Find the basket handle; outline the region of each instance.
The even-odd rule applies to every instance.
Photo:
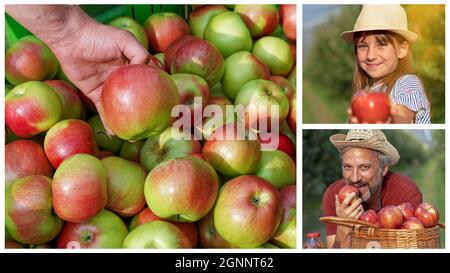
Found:
[[[322,222],[336,224],[349,227],[353,227],[357,225],[365,226],[367,227],[378,228],[378,225],[359,220],[351,219],[346,219],[335,217],[322,217],[318,219]]]

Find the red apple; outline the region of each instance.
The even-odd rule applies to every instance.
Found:
[[[355,198],[359,198],[360,194],[360,192],[358,188],[354,186],[350,185],[346,185],[340,189],[338,193],[338,198],[340,203],[342,203],[348,195],[355,194],[355,196],[351,202],[349,203],[352,204],[355,199]]]
[[[100,160],[88,154],[76,154],[68,158],[59,166],[54,175],[52,186],[53,204],[56,214],[65,221],[78,223],[86,221],[92,218],[100,212],[107,205],[107,172],[104,166]]]
[[[127,227],[126,226],[119,216],[107,210],[103,210],[92,218],[86,221],[79,223],[71,223],[69,222],[65,223],[63,228],[59,236],[56,244],[57,248],[121,248],[124,240],[128,233]]]
[[[192,125],[200,123],[202,115],[201,114],[203,109],[208,103],[210,94],[208,85],[206,81],[202,78],[198,76],[193,74],[181,73],[171,74],[171,76],[177,87],[180,98],[180,103],[189,107],[190,113],[188,116],[184,111],[180,118],[183,122],[183,124]],[[195,98],[201,102],[199,103],[195,103]],[[196,116],[195,113],[199,113]],[[197,117],[197,120],[194,119]]]
[[[279,9],[280,17],[280,22],[282,26],[284,34],[291,40],[296,41],[296,5],[294,4],[282,4]]]
[[[101,160],[106,169],[108,178],[107,181],[107,191],[108,201],[106,207],[110,210],[118,214],[123,217],[128,217],[133,216],[143,209],[146,204],[144,194],[144,184],[146,176],[146,173],[143,168],[139,167],[136,163],[118,157],[112,156]]]
[[[149,65],[126,65],[117,69],[109,75],[104,84],[101,96],[105,119],[111,130],[121,138],[127,140],[138,140],[159,134],[165,130],[173,120],[171,113],[172,108],[179,103],[179,95],[175,84],[168,74],[153,66]]]
[[[214,208],[214,223],[217,230],[224,239],[232,244],[242,248],[252,248],[257,247],[265,243],[273,236],[279,225],[282,217],[283,210],[280,195],[277,189],[264,179],[255,176],[245,175],[233,179],[224,184],[221,189]]]
[[[270,71],[266,64],[249,52],[245,51],[239,51],[229,56],[225,61],[225,71],[221,81],[223,91],[228,98],[235,99],[239,92],[242,86],[248,82],[257,79],[261,79],[268,80],[270,76]],[[237,66],[240,69],[236,69]]]
[[[172,74],[179,73],[187,73],[196,75],[201,77],[207,82],[209,86],[212,86],[219,82],[222,77],[225,68],[224,63],[224,59],[217,48],[210,43],[194,36],[184,36],[173,42],[167,49],[165,57],[165,62],[167,67]]]
[[[81,119],[83,112],[83,104],[81,99],[75,87],[68,83],[64,81],[60,80],[52,80],[43,82],[45,83],[53,88],[60,97],[62,104],[62,111],[61,120],[70,119]]]
[[[383,123],[387,122],[390,116],[390,102],[389,98],[387,94],[383,92],[368,92],[360,90],[356,92],[353,96],[351,103],[351,108],[353,116],[357,118],[359,123]]]
[[[281,203],[283,208],[283,216],[280,225],[279,225],[275,234],[269,241],[279,247],[288,248],[296,248],[296,231],[297,233],[296,224],[296,185],[289,185],[280,189],[279,191],[281,199]]]
[[[5,186],[9,185],[18,179],[30,175],[43,175],[49,177],[53,177],[53,170],[49,162],[41,145],[35,142],[28,140],[17,140],[10,143],[5,146]]]
[[[269,35],[277,28],[279,21],[279,15],[277,9],[275,5],[263,5],[249,4],[245,5],[243,4],[235,5],[234,12],[238,14],[242,19],[251,33],[252,38],[258,38]]]
[[[46,176],[40,175],[30,175],[22,178],[5,188],[5,222],[6,230],[13,239],[24,244],[42,244],[50,241],[58,235],[62,227],[63,221],[56,216],[52,210],[52,180]]]
[[[415,216],[414,215],[415,208],[414,207],[411,203],[403,203],[397,206],[402,212],[404,216],[404,219],[407,220],[411,217]]]
[[[68,157],[75,154],[83,153],[98,156],[99,151],[94,138],[92,129],[89,124],[83,121],[74,119],[67,119],[59,122],[50,128],[45,137],[44,144],[44,149],[47,157],[52,165],[55,169]]]
[[[218,178],[216,173],[212,167],[204,161],[193,157],[183,157],[185,158],[174,159],[160,164],[151,171],[145,182],[145,197],[149,208],[157,215],[162,218],[174,221],[185,222],[194,222],[200,219],[207,214],[214,204],[218,190]]]
[[[264,150],[277,150],[285,152],[288,155],[295,161],[296,157],[296,149],[295,145],[289,137],[284,134],[280,132],[279,134],[270,133],[266,135],[266,139],[261,136],[259,137],[261,145],[261,149]]]
[[[221,5],[207,5],[195,9],[190,13],[189,18],[189,24],[192,34],[193,35],[203,40],[204,35],[204,31],[210,20],[216,15],[224,12],[229,10],[225,6]]]
[[[201,145],[199,141],[194,139],[192,135],[188,132],[179,130],[172,127],[169,127],[160,135],[148,138],[145,142],[140,153],[140,162],[149,172],[151,170],[161,163],[169,160],[187,156],[193,153],[201,153]]]
[[[5,97],[5,122],[9,129],[16,135],[23,138],[28,138],[46,131],[61,118],[62,110],[61,100],[58,94],[49,86],[41,82],[35,81],[30,81],[19,85],[12,89]]]
[[[409,219],[405,221],[402,226],[402,229],[423,229],[424,227],[423,223],[420,220],[413,216],[412,216],[408,218]]]
[[[155,13],[151,15],[145,21],[143,26],[147,34],[148,39],[150,47],[154,52],[165,52],[168,46],[174,41],[183,35],[190,34],[190,30],[188,24],[183,18],[176,14],[171,12],[163,12],[161,13]]]
[[[21,38],[8,49],[5,56],[5,77],[12,85],[18,85],[25,82],[47,80],[53,79],[57,72],[58,68],[58,62],[55,56],[45,44],[34,36],[29,35]]]
[[[379,221],[377,212],[374,210],[371,209],[364,211],[364,213],[360,216],[358,220],[361,220],[370,223],[378,225],[378,223]]]
[[[254,139],[250,139],[244,135],[248,131],[251,135],[251,131],[243,126],[236,123],[227,123],[215,130],[213,134],[207,140],[203,147],[203,154],[207,162],[210,164],[220,173],[230,177],[234,177],[246,174],[253,174],[257,168],[262,154],[260,150],[260,144],[256,137]]]
[[[391,229],[398,229],[402,227],[403,223],[403,214],[401,210],[395,206],[384,206],[378,213],[380,228]]]
[[[214,225],[214,210],[211,210],[208,214],[197,222],[198,228],[199,242],[199,246],[203,248],[233,248],[233,245],[225,240],[217,231]]]
[[[435,207],[430,204],[426,203],[421,203],[423,204],[418,205],[414,213],[414,216],[420,220],[426,228],[433,227],[438,224],[439,220],[439,211]]]
[[[132,218],[129,227],[130,232],[137,227],[145,223],[159,220],[166,221],[154,214],[147,206],[140,212]],[[190,244],[190,248],[195,248],[197,245],[197,239],[198,235],[197,228],[195,223],[183,222],[167,221],[168,222],[176,226],[189,238]]]

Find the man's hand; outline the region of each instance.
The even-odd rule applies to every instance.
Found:
[[[341,204],[339,201],[338,195],[335,196],[335,201],[336,213],[337,217],[347,219],[358,219],[364,212],[362,204],[362,198],[355,198],[357,194],[353,193],[345,198]],[[350,234],[352,229],[348,227],[337,225],[336,235],[334,239],[333,244],[335,248],[351,248],[351,238]]]
[[[83,12],[78,6],[66,5],[6,5],[6,11],[50,47],[58,59],[64,72],[70,80],[74,84],[89,98],[94,102],[103,121],[103,112],[100,100],[103,83],[112,71],[125,64],[138,64],[147,63],[149,59],[149,53],[134,37],[131,33],[98,23]],[[102,122],[107,130],[111,133],[106,123]]]

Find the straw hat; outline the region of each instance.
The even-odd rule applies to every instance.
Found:
[[[407,23],[407,16],[405,11],[401,5],[363,5],[360,13],[355,23],[353,30],[341,33],[340,37],[348,42],[353,43],[353,36],[355,32],[380,30],[387,30],[399,34],[411,43],[417,39],[417,34],[408,30]]]
[[[389,159],[389,166],[395,165],[399,161],[400,157],[399,153],[393,145],[389,143],[385,135],[381,130],[359,129],[353,129],[348,131],[347,135],[343,134],[336,134],[331,136],[330,139],[331,142],[340,153],[344,152],[348,149],[353,147],[364,148],[378,151],[386,155]]]

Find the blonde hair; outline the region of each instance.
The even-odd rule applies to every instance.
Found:
[[[381,30],[377,31],[370,31],[356,32],[354,35],[354,46],[355,54],[357,54],[357,42],[369,35],[374,35],[378,43],[383,44],[392,44],[396,50],[404,41],[408,42],[405,38],[395,33],[387,31]],[[403,58],[399,60],[398,64],[395,70],[384,78],[383,81],[387,94],[389,94],[394,86],[396,81],[402,76],[406,74],[413,74],[413,63],[411,51],[408,49],[407,55]],[[360,89],[364,89],[374,84],[371,78],[358,64],[357,60],[355,60],[355,72],[353,76],[352,87],[352,92],[354,93]]]

